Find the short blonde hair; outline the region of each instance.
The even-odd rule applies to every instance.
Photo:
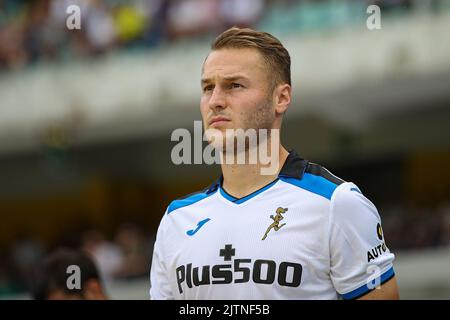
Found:
[[[273,79],[272,90],[274,89],[276,85],[287,83],[287,84],[291,85],[291,73],[290,69],[291,61],[290,56],[287,50],[277,38],[266,32],[261,32],[248,28],[244,28],[232,27],[221,34],[214,40],[211,46],[211,50],[229,49],[252,48],[256,49],[262,56],[268,67],[268,79]]]

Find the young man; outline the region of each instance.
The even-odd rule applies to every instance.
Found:
[[[262,174],[264,166],[261,162],[240,164],[225,161],[221,163],[222,177],[205,190],[174,201],[168,207],[159,227],[155,245],[151,273],[151,299],[352,299],[356,298],[377,299],[397,299],[398,292],[392,264],[394,256],[385,245],[379,215],[374,205],[364,197],[356,185],[337,178],[324,168],[299,157],[295,151],[288,152],[280,143],[278,131],[291,100],[290,55],[278,40],[269,34],[248,29],[232,28],[221,34],[214,42],[202,70],[202,83],[201,111],[205,129],[223,133],[224,139],[210,139],[219,146],[231,143],[232,149],[218,148],[226,154],[231,151],[244,152],[247,157],[256,147],[247,142],[241,151],[235,146],[236,139],[229,135],[230,129],[269,129],[268,138],[258,137],[256,148],[261,148],[264,144],[278,147],[271,153],[269,166],[276,166],[274,172]]]

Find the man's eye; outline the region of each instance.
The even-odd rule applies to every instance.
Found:
[[[231,86],[231,88],[240,88],[243,86],[241,84],[237,83],[232,83]]]
[[[207,92],[213,90],[213,86],[211,85],[207,85],[209,86],[205,86],[203,89],[204,92]]]

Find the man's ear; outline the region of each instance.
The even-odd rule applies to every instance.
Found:
[[[274,91],[275,99],[275,110],[277,115],[281,115],[285,113],[289,106],[291,101],[291,98],[292,90],[290,85],[285,83],[286,84],[278,85]]]
[[[106,297],[104,293],[101,285],[99,281],[95,279],[90,279],[85,283],[84,294],[86,300],[106,300]]]

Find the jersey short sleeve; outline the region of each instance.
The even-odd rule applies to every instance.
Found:
[[[165,225],[164,220],[167,219],[167,210],[161,222],[157,232],[156,240],[154,245],[152,261],[150,276],[150,298],[153,300],[169,300],[174,299],[172,293],[170,285],[166,268],[164,254],[162,248],[162,244],[164,243]]]
[[[355,184],[346,182],[338,186],[334,192],[331,200],[330,215],[329,243],[330,253],[330,275],[334,286],[343,299],[355,299],[364,295],[378,286],[391,279],[394,275],[393,265],[394,255],[390,252],[385,243],[379,214],[376,208],[361,192]]]

